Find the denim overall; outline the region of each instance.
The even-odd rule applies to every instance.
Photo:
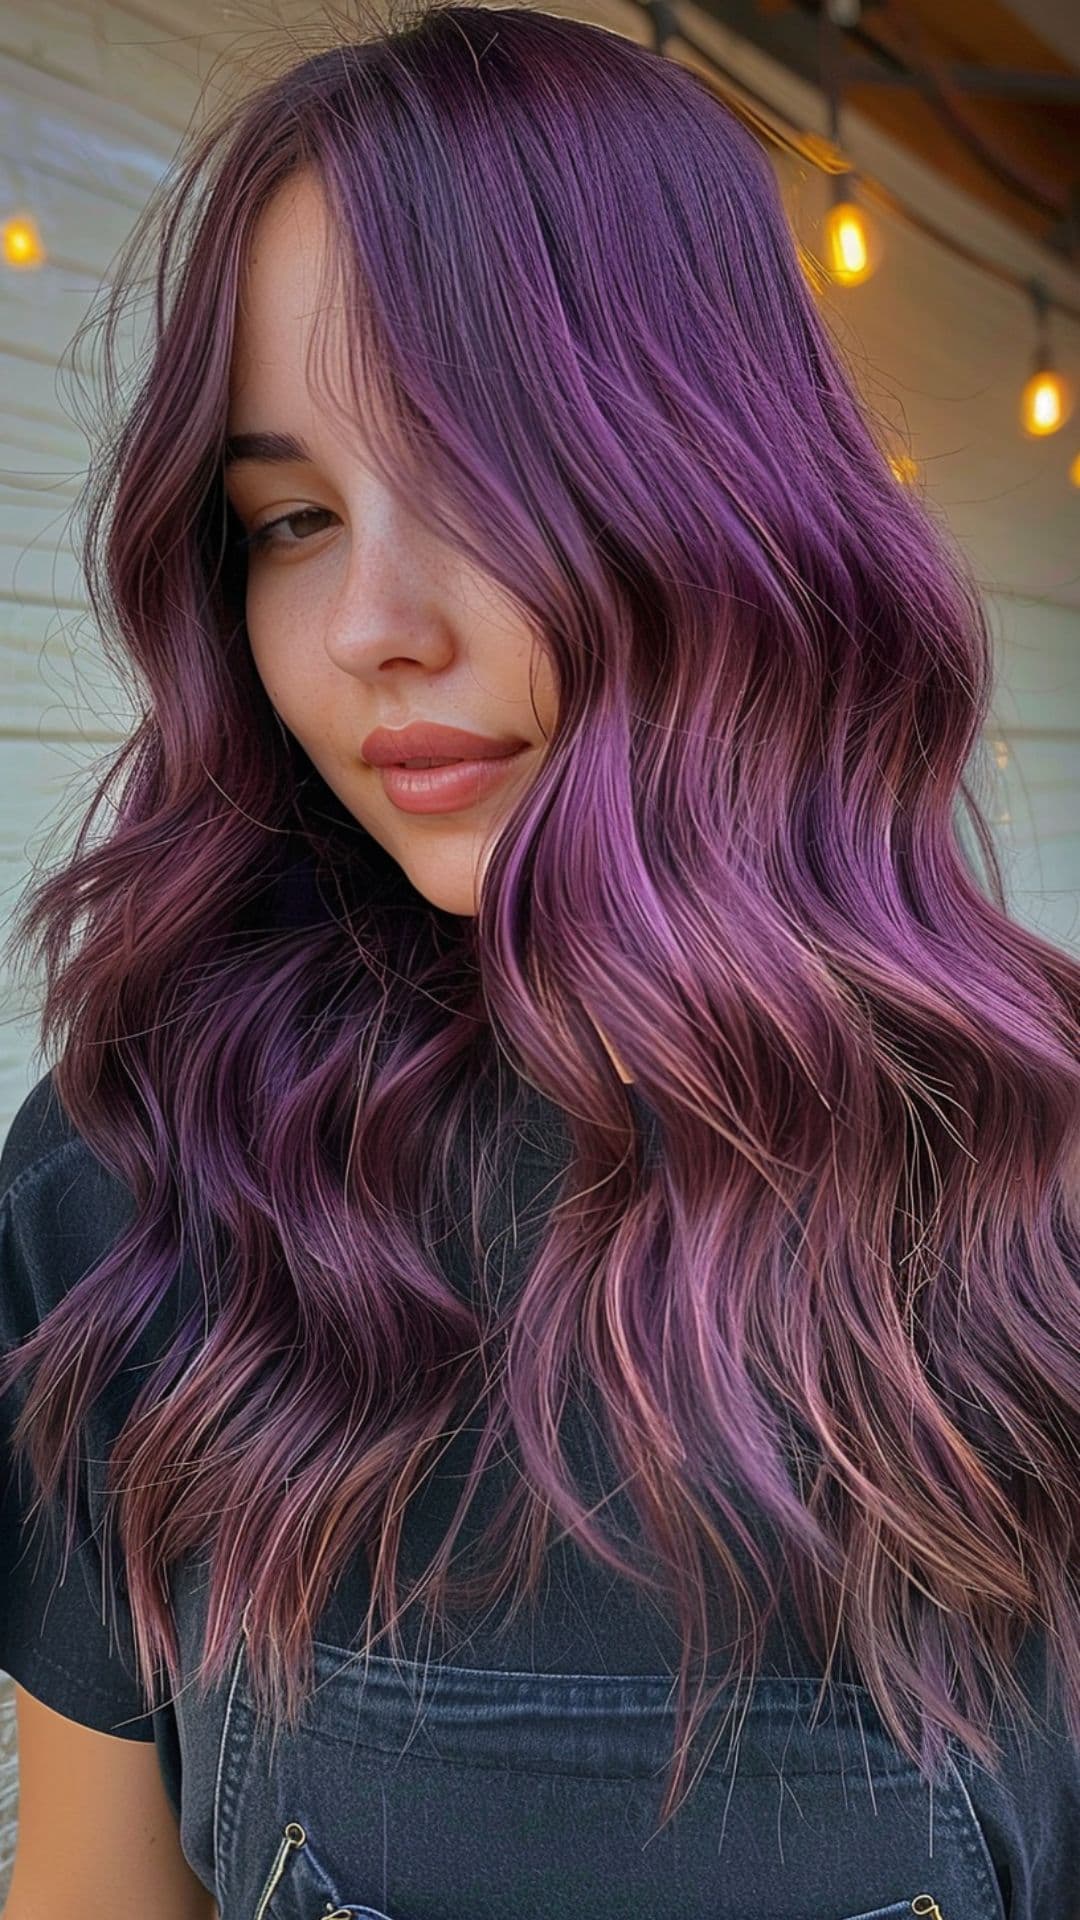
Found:
[[[894,1746],[861,1685],[835,1682],[811,1725],[819,1680],[760,1676],[737,1735],[729,1721],[704,1772],[668,1826],[654,1836],[674,1725],[671,1676],[565,1675],[402,1663],[315,1641],[314,1689],[294,1735],[255,1732],[243,1631],[232,1666],[221,1733],[212,1816],[220,1920],[699,1920],[1007,1920],[998,1880],[960,1767],[950,1758],[948,1776],[932,1787]],[[445,1861],[457,1856],[455,1897],[448,1905]]]

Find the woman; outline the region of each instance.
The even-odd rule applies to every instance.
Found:
[[[440,5],[289,66],[196,135],[108,290],[108,359],[153,237],[153,328],[141,385],[92,476],[86,571],[101,627],[145,689],[145,714],[117,760],[106,826],[37,887],[17,939],[48,971],[42,1031],[58,1060],[18,1111],[4,1148],[3,1293],[11,1433],[3,1664],[17,1681],[23,1796],[9,1920],[49,1911],[257,1920],[355,1914],[402,1920],[826,1920],[921,1913],[948,1920],[1064,1920],[1080,1911],[1078,963],[1008,918],[989,835],[963,777],[989,707],[993,655],[977,591],[920,501],[898,486],[815,308],[764,152],[689,72],[614,33],[527,9]],[[955,802],[964,797],[991,879],[989,900],[961,849]]]

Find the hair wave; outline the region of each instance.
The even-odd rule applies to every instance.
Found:
[[[67,860],[30,890],[14,939],[46,981],[41,1032],[67,1114],[137,1200],[132,1226],[5,1363],[4,1380],[33,1369],[15,1440],[46,1495],[72,1476],[79,1424],[172,1287],[179,1257],[199,1258],[208,1309],[177,1324],[110,1456],[109,1515],[124,1556],[142,1682],[179,1679],[167,1573],[194,1546],[213,1552],[202,1684],[220,1681],[245,1603],[258,1704],[293,1723],[308,1683],[312,1628],[348,1555],[364,1542],[373,1566],[368,1648],[412,1605],[535,1592],[551,1521],[672,1606],[685,1648],[663,1821],[676,1807],[709,1663],[707,1576],[718,1571],[749,1623],[723,1678],[751,1680],[767,1613],[745,1583],[739,1550],[776,1589],[748,1503],[780,1540],[789,1588],[826,1673],[842,1640],[902,1749],[932,1773],[952,1737],[993,1765],[989,1690],[1025,1712],[1011,1664],[1023,1632],[1046,1629],[1080,1738],[1078,1139],[1080,965],[1009,917],[991,836],[969,775],[992,695],[992,644],[977,587],[924,501],[894,478],[884,440],[816,306],[766,153],[695,74],[632,40],[569,17],[436,1],[361,39],[342,34],[260,79],[193,132],[138,224],[105,299],[103,395],[120,417],[91,460],[83,563],[100,634],[137,691],[139,723],[110,760]],[[233,322],[245,247],[259,209],[299,167],[313,167],[335,213],[327,293],[350,303],[350,374],[333,401],[419,517],[513,594],[558,675],[559,721],[537,775],[494,841],[475,918],[433,908],[338,802],[276,717],[253,666],[244,623],[244,575],[221,471]],[[479,1219],[510,1119],[476,1140],[471,1101],[504,1059],[566,1113],[572,1151],[543,1240],[507,1306],[459,1296],[440,1269],[434,1227],[451,1192],[454,1140],[470,1139],[468,1186]],[[403,1601],[397,1586],[401,1512],[467,1405],[486,1411],[475,1471],[511,1443],[520,1463],[503,1562],[455,1587],[447,1542]],[[559,1440],[566,1402],[591,1393],[658,1573],[647,1575],[582,1501]],[[127,302],[151,285],[151,335],[134,396],[122,396],[117,340]],[[301,925],[273,926],[267,902],[308,861],[320,907]],[[597,1015],[637,1085],[621,1086],[597,1032]],[[661,1152],[643,1153],[638,1097],[654,1118]]]

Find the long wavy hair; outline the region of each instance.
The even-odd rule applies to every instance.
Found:
[[[173,1326],[110,1453],[108,1515],[123,1552],[142,1685],[180,1680],[168,1569],[191,1549],[209,1550],[211,1581],[199,1685],[219,1683],[245,1610],[258,1710],[296,1724],[320,1608],[358,1545],[372,1558],[368,1652],[405,1610],[535,1593],[552,1527],[670,1607],[684,1646],[665,1822],[684,1788],[689,1740],[721,1684],[751,1684],[777,1589],[765,1529],[824,1675],[842,1644],[902,1749],[933,1778],[952,1738],[994,1766],[993,1703],[1028,1712],[1012,1663],[1027,1631],[1045,1631],[1080,1736],[1079,963],[1011,918],[973,766],[992,693],[993,645],[977,587],[919,492],[897,482],[886,441],[821,314],[763,145],[693,72],[615,32],[527,8],[433,4],[281,61],[191,130],[105,288],[103,392],[120,425],[91,452],[83,562],[99,633],[136,691],[138,723],[110,760],[68,856],[22,900],[12,945],[45,980],[41,1035],[62,1107],[137,1203],[130,1227],[6,1361],[4,1379],[32,1370],[14,1441],[49,1501],[64,1482],[70,1543],[79,1426],[173,1287],[180,1258],[198,1257],[206,1299]],[[534,781],[499,825],[474,917],[432,907],[330,791],[278,719],[255,671],[244,624],[245,563],[222,479],[229,365],[244,250],[260,208],[299,167],[313,168],[333,210],[328,295],[349,303],[349,371],[334,402],[415,514],[512,594],[558,676],[558,722]],[[435,1244],[461,1140],[475,1220],[494,1190],[514,1107],[474,1101],[505,1061],[565,1115],[570,1148],[544,1232],[512,1297],[497,1308],[450,1285]],[[403,1508],[463,1418],[485,1414],[475,1465],[445,1543],[403,1598],[397,1568]],[[569,1471],[561,1420],[589,1397],[655,1571],[646,1574]],[[449,1552],[485,1462],[514,1448],[504,1556],[457,1584]],[[745,1624],[718,1679],[710,1661],[707,1591],[716,1574]],[[150,326],[133,393],[117,371],[121,314],[150,286]],[[276,926],[271,903],[307,862],[320,910]],[[599,1024],[635,1081],[618,1081]]]

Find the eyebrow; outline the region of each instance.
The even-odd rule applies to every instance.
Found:
[[[291,435],[273,432],[252,432],[228,436],[224,449],[224,466],[228,467],[243,461],[254,461],[266,463],[312,463],[310,454],[304,443]]]

